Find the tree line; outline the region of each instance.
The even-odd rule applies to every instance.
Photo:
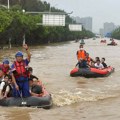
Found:
[[[116,29],[112,32],[112,38],[119,39],[120,41],[120,27]]]
[[[9,43],[10,40],[14,45],[21,45],[23,41],[23,37],[25,34],[26,42],[27,43],[32,45],[37,44],[42,44],[52,42],[56,42],[67,41],[75,39],[80,39],[85,37],[89,38],[94,36],[95,35],[91,32],[84,29],[80,32],[75,32],[69,31],[68,25],[67,25],[63,27],[50,27],[39,25],[36,24],[38,23],[42,23],[42,15],[38,14],[27,14],[22,11],[23,9],[26,11],[36,11],[45,12],[50,10],[51,8],[51,12],[62,12],[67,13],[63,10],[58,9],[54,7],[51,7],[50,9],[50,5],[49,3],[36,0],[10,0],[10,9],[9,11],[5,8],[1,6],[0,9],[0,43],[1,45],[5,45]],[[69,15],[67,15],[66,18],[66,23],[75,23]],[[5,5],[7,5],[7,0],[0,0],[0,4]]]

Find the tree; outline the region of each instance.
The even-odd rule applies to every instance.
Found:
[[[12,20],[12,18],[8,12],[6,11],[4,11],[0,10],[0,32],[1,32],[5,31],[7,27],[11,24]]]

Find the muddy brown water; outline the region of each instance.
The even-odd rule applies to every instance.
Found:
[[[57,120],[97,120],[119,120],[120,118],[120,80],[120,42],[116,40],[119,46],[108,46],[105,44],[100,42],[101,39],[91,40],[93,39],[85,40],[85,50],[88,51],[91,57],[94,58],[97,56],[106,58],[106,63],[111,66],[115,67],[115,72],[108,77],[100,78],[89,78],[89,79],[81,77],[73,77],[75,78],[69,76],[70,70],[72,70],[77,62],[76,57],[76,51],[78,50],[79,42],[75,43],[76,42],[71,42],[52,44],[44,46],[35,46],[30,48],[32,55],[30,66],[32,66],[34,70],[34,74],[40,78],[44,84],[47,90],[52,94],[53,102],[53,107],[49,110],[40,109],[36,108],[29,108],[21,107],[23,108],[15,107],[0,107],[0,120]],[[24,50],[20,48],[12,48],[12,50],[0,50],[0,60],[2,61],[3,58],[8,57],[12,63],[14,59],[15,52],[19,50]],[[107,43],[110,43],[109,39],[107,39]]]

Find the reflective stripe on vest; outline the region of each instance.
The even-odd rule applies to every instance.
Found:
[[[83,49],[82,51],[80,50],[79,49],[77,56],[78,60],[82,58],[82,59],[86,59],[86,53]]]

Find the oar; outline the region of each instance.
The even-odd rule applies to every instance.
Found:
[[[18,92],[22,101],[21,104],[21,105],[25,105],[24,106],[27,104],[26,100],[25,102],[21,94],[20,93],[19,89]]]

